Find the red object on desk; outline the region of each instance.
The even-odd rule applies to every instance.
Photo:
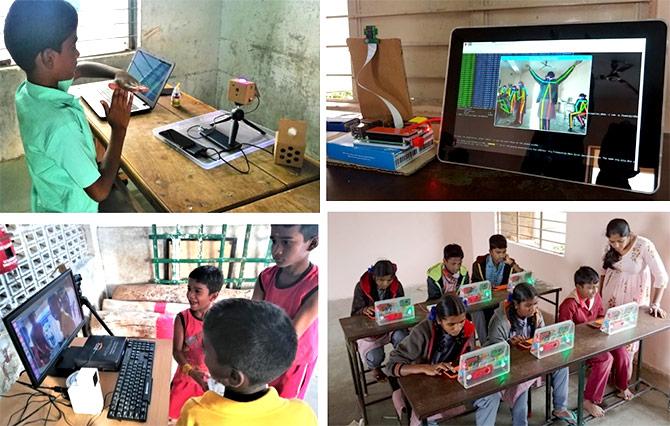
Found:
[[[551,350],[559,346],[560,342],[559,340],[555,340],[553,341],[548,343],[544,345],[543,346],[543,350],[546,351]]]
[[[489,374],[493,371],[493,367],[492,365],[488,365],[484,367],[476,370],[471,373],[472,379],[477,379],[485,376]]]
[[[501,285],[499,285],[492,288],[495,291],[500,291],[505,290],[507,289],[507,285],[505,284]]]

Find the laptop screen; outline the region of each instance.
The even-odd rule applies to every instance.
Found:
[[[143,95],[147,99],[149,104],[153,106],[156,102],[170,74],[172,67],[170,63],[156,57],[142,50],[137,50],[129,66],[128,72],[142,84],[148,87],[149,91]]]
[[[574,180],[584,180],[585,167],[589,170],[588,183],[596,183],[601,170],[628,170],[632,173],[639,170],[640,130],[645,53],[645,38],[622,38],[618,39],[589,39],[483,42],[463,42],[457,109],[454,130],[456,145],[470,149],[517,156],[520,171],[542,175],[543,159],[553,156],[564,159],[563,167],[574,165]],[[642,191],[651,192],[654,188],[654,174],[642,172],[630,183]]]

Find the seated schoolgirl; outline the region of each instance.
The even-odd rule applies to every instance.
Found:
[[[398,347],[392,351],[386,369],[387,374],[394,377],[398,377],[416,374],[424,374],[430,376],[441,375],[450,370],[450,366],[458,365],[459,359],[462,354],[475,348],[475,328],[472,322],[466,319],[466,309],[461,299],[452,294],[447,294],[432,308],[429,317],[414,327],[408,337],[402,341]],[[494,426],[500,397],[498,392],[494,397],[488,397],[473,401],[476,408],[476,425]],[[464,412],[466,407],[461,406],[438,414],[428,419],[428,424],[436,424],[437,420],[453,417]],[[404,407],[404,399],[400,390],[396,390],[393,395],[394,404],[399,415]],[[409,421],[412,426],[421,424],[419,420],[414,413]]]
[[[510,345],[516,345],[532,337],[536,329],[545,326],[541,313],[537,307],[538,301],[537,290],[531,285],[524,283],[516,285],[507,302],[502,303],[500,307],[496,309],[489,325],[486,346],[507,340]],[[553,391],[553,415],[571,425],[576,424],[577,419],[575,413],[567,409],[569,377],[569,372],[568,367],[553,371],[551,384]],[[529,388],[534,384],[540,382],[537,378],[520,384],[507,389],[502,392],[502,397],[512,408],[513,426],[527,426],[528,408],[527,401]]]
[[[355,288],[351,311],[351,315],[365,315],[373,320],[375,316],[374,305],[375,302],[404,296],[404,290],[396,275],[397,266],[388,260],[379,260],[362,275]],[[357,343],[362,358],[367,364],[377,381],[385,381],[386,377],[381,368],[385,358],[384,346],[390,342],[395,348],[408,334],[407,329],[400,329],[383,335],[359,339]]]

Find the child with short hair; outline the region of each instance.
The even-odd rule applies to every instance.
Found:
[[[496,234],[489,237],[489,254],[478,256],[473,264],[471,279],[473,283],[487,280],[491,282],[491,286],[495,287],[499,285],[507,284],[510,274],[524,271],[513,258],[510,257],[507,252],[507,239],[502,235]],[[484,319],[479,319],[475,322],[480,342],[486,342],[488,330],[487,328],[494,313],[494,308],[488,308],[479,311],[478,317],[483,315]]]
[[[129,120],[133,96],[131,91],[148,91],[126,72],[106,65],[91,63],[76,63],[80,53],[76,49],[78,18],[75,8],[64,0],[41,1],[24,0],[13,2],[6,16],[4,34],[6,48],[16,63],[27,74],[27,80],[20,84],[15,95],[17,116],[27,164],[32,181],[31,208],[33,212],[98,212],[98,203],[108,197],[120,165],[121,152]],[[111,105],[102,101],[111,129],[111,141],[105,152],[99,169],[96,163],[96,153],[90,128],[79,100],[66,92],[74,80],[80,77],[116,78]]]
[[[303,398],[315,367],[318,353],[318,267],[309,261],[309,253],[318,246],[318,225],[271,225],[272,255],[276,265],[266,269],[260,273],[252,295],[253,300],[266,300],[283,308],[293,322],[298,338],[298,349],[294,362],[286,372],[271,383],[283,398]]]
[[[504,302],[496,310],[489,324],[488,337],[485,347],[499,342],[508,341],[510,345],[517,345],[533,337],[536,329],[545,325],[541,312],[537,307],[538,301],[538,294],[534,287],[524,282],[516,285],[508,300]],[[554,409],[552,413],[555,417],[572,425],[576,424],[577,418],[575,413],[567,409],[569,378],[569,369],[565,367],[552,372],[551,386],[553,390],[553,401]],[[502,391],[501,397],[512,407],[513,425],[518,426],[526,426],[528,415],[528,389],[536,383],[540,383],[538,379],[533,379]]]
[[[626,399],[632,398],[632,394],[628,388],[629,366],[629,355],[625,345],[608,352],[597,355],[586,361],[590,369],[584,392],[584,409],[594,417],[604,417],[604,411],[600,405],[603,400],[604,393],[611,370],[615,370],[615,385],[620,392],[619,397]],[[598,291],[599,287],[600,276],[592,267],[582,266],[574,274],[575,288],[561,304],[559,308],[559,321],[571,320],[576,324],[591,322],[605,315],[605,310],[603,306],[601,297]]]
[[[430,267],[427,271],[427,286],[428,300],[435,300],[440,298],[447,292],[457,293],[460,286],[469,283],[469,276],[467,268],[462,265],[464,253],[460,245],[456,244],[447,244],[443,250],[443,261]]]
[[[379,260],[367,270],[361,277],[355,288],[351,311],[351,315],[364,315],[371,319],[375,319],[374,302],[405,296],[402,285],[397,277],[397,266],[389,260]],[[379,336],[374,336],[358,340],[357,343],[361,357],[372,371],[375,380],[381,382],[386,380],[386,376],[381,368],[385,358],[384,346],[391,342],[394,348],[408,335],[407,329],[399,329]]]
[[[171,386],[170,397],[169,416],[174,419],[179,417],[182,407],[189,398],[202,395],[208,388],[207,380],[209,375],[205,362],[203,348],[203,319],[206,313],[218,296],[223,284],[223,276],[220,270],[214,266],[205,265],[195,268],[189,275],[187,297],[191,308],[178,313],[174,322],[173,355],[178,364]]]
[[[183,407],[177,426],[231,425],[236,426],[316,426],[317,420],[313,410],[304,402],[297,399],[286,399],[279,396],[276,389],[268,385],[291,365],[296,354],[297,336],[291,320],[282,309],[268,302],[233,298],[216,302],[205,315],[203,340],[205,361],[213,380],[225,386],[223,396],[211,390],[200,397],[191,398]]]
[[[457,366],[461,355],[475,348],[475,327],[466,317],[466,309],[461,299],[452,294],[447,294],[432,308],[428,317],[412,329],[408,337],[401,342],[396,349],[391,352],[389,362],[386,368],[388,375],[398,377],[416,374],[424,374],[430,376],[439,375],[449,371],[450,366]],[[476,416],[476,425],[494,426],[500,398],[488,398],[484,397],[473,402],[477,409]],[[464,413],[466,407],[460,406],[428,418],[428,425],[436,425],[438,420],[449,418]],[[404,399],[400,389],[393,392],[393,401],[399,416],[405,407]],[[417,416],[413,414],[410,420],[410,425],[415,426],[421,424]]]

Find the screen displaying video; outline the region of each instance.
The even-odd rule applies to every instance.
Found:
[[[640,169],[638,164],[640,149],[640,127],[646,40],[642,38],[617,39],[594,39],[480,42],[464,42],[462,54],[453,147],[485,152],[491,155],[498,153],[507,155],[498,168],[516,170],[520,172],[652,192],[655,184],[654,170]]]
[[[35,377],[39,378],[45,374],[47,369],[55,360],[68,343],[73,334],[77,332],[84,320],[78,302],[70,274],[63,274],[56,282],[49,284],[51,288],[37,299],[31,299],[27,308],[11,321],[11,325],[17,337],[21,348],[16,348],[23,352]]]

